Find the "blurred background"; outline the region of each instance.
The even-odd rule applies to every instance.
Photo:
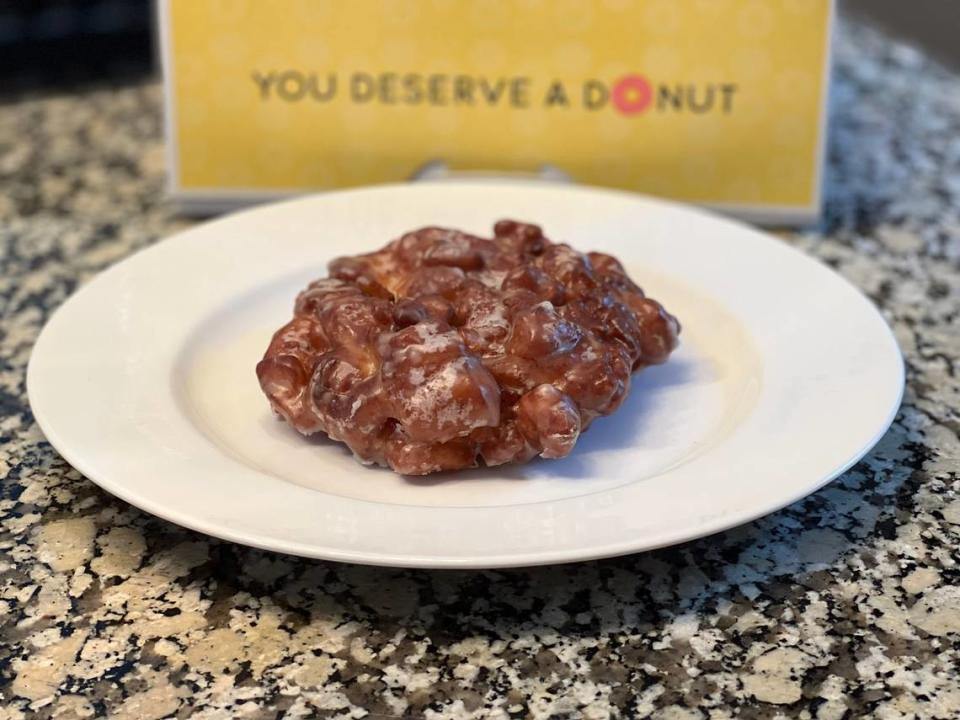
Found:
[[[948,0],[912,0],[908,3],[901,0],[839,0],[838,8],[880,26],[892,35],[924,47],[930,54],[949,65],[960,68],[960,45],[957,41],[957,35],[960,28],[960,3]]]
[[[0,0],[0,86],[4,95],[39,88],[64,88],[98,80],[122,81],[137,79],[156,72],[153,23],[154,3],[150,0]],[[960,22],[960,3],[946,0],[839,0],[839,9],[882,27],[895,36],[922,46],[931,54],[947,64],[960,68],[960,44],[956,40]]]
[[[0,0],[0,86],[7,93],[42,87],[64,88],[100,79],[120,80],[141,78],[154,71],[153,4],[150,0]]]

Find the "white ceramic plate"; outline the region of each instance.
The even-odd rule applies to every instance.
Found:
[[[27,378],[33,412],[50,441],[70,463],[103,488],[140,508],[187,527],[240,543],[305,556],[375,564],[422,567],[487,567],[541,564],[609,556],[667,545],[729,528],[787,505],[820,487],[862,457],[887,429],[899,405],[903,386],[903,364],[892,334],[874,307],[841,277],[770,236],[690,208],[621,193],[538,183],[470,182],[379,187],[317,196],[261,208],[195,227],[124,260],[85,286],[52,317],[35,346]],[[504,216],[540,223],[552,239],[617,255],[635,280],[683,321],[682,344],[667,364],[638,374],[626,404],[612,417],[597,420],[569,458],[415,479],[361,466],[338,443],[305,439],[272,416],[253,371],[273,332],[290,317],[295,294],[335,256],[375,249],[406,230],[433,223],[485,234]]]

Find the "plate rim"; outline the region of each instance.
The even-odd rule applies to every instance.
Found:
[[[368,186],[308,195],[247,209],[178,231],[124,257],[82,284],[49,315],[32,348],[26,372],[26,391],[34,418],[49,443],[69,464],[102,489],[137,508],[186,528],[224,540],[262,549],[316,559],[390,567],[476,569],[518,567],[585,561],[650,550],[700,538],[730,529],[778,511],[819,490],[861,460],[884,436],[897,416],[905,390],[906,371],[902,353],[891,326],[862,290],[830,267],[770,234],[713,212],[681,203],[619,190],[579,185],[562,185],[539,180],[506,180],[442,181],[412,185],[402,183]],[[45,407],[34,403],[38,379],[35,358],[56,318],[74,299],[107,276],[122,272],[127,263],[160,247],[170,248],[172,242],[184,242],[196,231],[236,221],[250,215],[335,196],[359,195],[396,190],[422,192],[435,185],[470,187],[532,187],[601,194],[673,209],[723,223],[772,243],[790,254],[793,260],[812,265],[855,292],[870,309],[886,332],[885,340],[897,356],[897,388],[886,415],[871,438],[843,463],[797,493],[784,497],[778,505],[720,515],[691,528],[687,526],[662,534],[656,541],[629,539],[603,546],[590,546],[574,552],[568,549],[520,551],[508,556],[470,557],[437,554],[416,556],[386,552],[374,553],[273,539],[244,531],[239,532],[210,520],[202,521],[191,515],[160,505],[117,482],[100,477],[58,432]]]

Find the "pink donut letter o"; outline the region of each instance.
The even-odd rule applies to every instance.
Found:
[[[631,74],[620,78],[613,87],[612,94],[612,101],[614,106],[620,113],[628,115],[642,112],[650,105],[652,98],[652,89],[647,79],[643,75]]]

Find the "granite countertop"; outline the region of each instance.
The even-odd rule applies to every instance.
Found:
[[[77,287],[106,266],[184,225],[162,200],[161,92],[156,83],[5,102],[0,109],[0,542],[0,718],[81,718],[386,717],[465,718],[587,717],[724,718],[960,718],[960,497],[960,402],[958,304],[960,285],[960,78],[873,31],[842,21],[838,27],[826,216],[819,229],[784,234],[784,240],[823,260],[865,291],[893,325],[909,366],[906,399],[893,427],[865,460],[817,494],[762,520],[704,540],[661,551],[574,565],[496,572],[402,571],[302,560],[213,540],[148,515],[100,491],[57,455],[33,422],[23,386],[32,342],[48,315]]]

